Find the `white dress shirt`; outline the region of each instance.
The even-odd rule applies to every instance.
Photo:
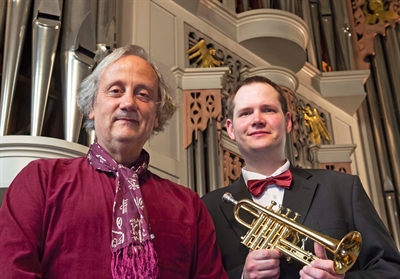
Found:
[[[265,207],[270,205],[272,200],[273,200],[278,204],[272,208],[277,211],[278,206],[282,204],[284,195],[284,188],[279,186],[273,185],[268,185],[263,193],[258,197],[251,195],[253,201]],[[270,176],[266,176],[255,172],[247,171],[245,166],[242,169],[242,173],[246,186],[248,180],[258,179],[259,180],[278,175],[289,169],[290,165],[290,160],[285,160],[287,161]],[[241,278],[243,279],[243,272]]]

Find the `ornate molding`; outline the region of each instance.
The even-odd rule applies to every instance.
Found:
[[[313,79],[316,89],[320,92],[321,96],[347,113],[352,116],[358,109],[366,96],[364,85],[370,74],[370,70],[353,70],[351,71],[345,71],[323,72],[314,76]]]
[[[310,147],[310,155],[312,163],[312,168],[318,168],[335,170],[348,173],[352,173],[350,165],[352,161],[350,157],[356,148],[356,144],[351,144],[329,145],[323,145],[312,144]]]
[[[176,66],[171,69],[171,71],[176,77],[177,87],[182,90],[190,90],[213,89],[222,89],[227,81],[227,74],[229,71],[228,67],[202,68],[188,68],[182,69]]]

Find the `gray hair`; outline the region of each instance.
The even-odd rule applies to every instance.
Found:
[[[102,60],[96,67],[91,74],[82,81],[78,90],[77,101],[78,106],[85,119],[84,126],[87,132],[95,129],[94,120],[89,119],[89,115],[96,102],[101,77],[107,67],[114,63],[121,58],[125,56],[130,56],[130,55],[139,57],[148,62],[155,72],[158,78],[158,99],[157,106],[158,127],[153,129],[153,133],[163,131],[168,121],[173,115],[177,108],[176,102],[172,97],[173,90],[169,86],[159,70],[150,60],[147,53],[142,47],[135,45],[126,45],[126,46],[118,48],[113,51]]]

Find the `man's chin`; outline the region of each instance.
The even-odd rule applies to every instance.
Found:
[[[260,142],[255,142],[249,145],[250,148],[254,150],[264,150],[271,147],[271,143],[263,141],[258,141]]]

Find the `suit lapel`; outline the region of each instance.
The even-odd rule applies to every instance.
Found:
[[[241,242],[241,237],[247,233],[248,229],[237,221],[234,216],[234,204],[220,201],[220,207],[225,217],[235,233]],[[238,201],[242,199],[250,199],[251,201],[251,196],[245,184],[244,180],[241,175],[240,178],[232,184],[226,188],[226,192],[230,192],[234,199]],[[239,212],[240,217],[246,222],[251,223],[255,216],[242,209]]]
[[[293,178],[292,184],[290,189],[286,190],[284,195],[283,204],[286,208],[289,208],[295,212],[299,213],[301,216],[295,221],[301,224],[303,224],[308,212],[317,189],[318,183],[310,179],[313,176],[305,170],[291,167]]]

